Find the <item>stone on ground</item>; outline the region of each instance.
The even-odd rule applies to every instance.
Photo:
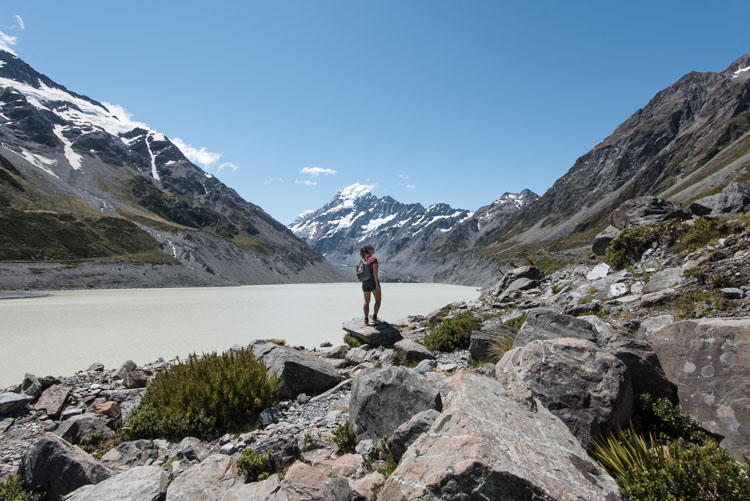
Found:
[[[30,373],[26,373],[22,382],[21,387],[21,392],[26,395],[28,395],[36,399],[41,395],[43,388],[40,382],[36,376]]]
[[[331,478],[319,469],[298,461],[290,467],[281,483],[281,489],[285,492],[287,501],[348,501],[352,495],[352,490],[346,478],[341,477]]]
[[[401,367],[392,367],[375,371],[356,377],[352,385],[349,410],[350,420],[359,439],[367,439],[379,440],[386,435],[390,436],[397,427],[419,412],[429,409],[441,410],[442,404],[439,390],[424,377],[411,370]]]
[[[522,384],[529,389],[533,397],[537,398],[554,414],[562,419],[582,444],[587,448],[595,440],[606,435],[614,428],[626,425],[632,414],[633,396],[627,367],[617,358],[589,341],[573,338],[562,338],[549,340],[538,340],[507,352],[496,366],[496,376],[508,385]]]
[[[586,275],[586,280],[591,281],[598,280],[606,277],[609,273],[611,269],[609,265],[605,263],[599,263],[590,270]]]
[[[104,500],[111,501],[161,501],[166,493],[169,480],[167,473],[159,466],[138,466],[94,485],[83,486],[72,493],[70,497],[66,497],[66,501],[100,501]]]
[[[112,472],[80,448],[75,446],[51,433],[45,433],[29,451],[23,456],[19,472],[28,488],[46,492],[45,500],[57,500],[59,496],[66,494],[82,486],[101,482],[112,476]]]
[[[36,402],[35,407],[38,410],[44,410],[49,417],[56,417],[60,415],[65,405],[72,390],[71,387],[55,384],[44,390],[38,401]]]
[[[499,318],[487,322],[477,331],[471,333],[469,350],[473,359],[479,361],[497,361],[496,355],[492,353],[493,346],[504,340],[513,340],[516,334],[513,330],[505,326]]]
[[[510,284],[519,279],[524,278],[536,281],[543,279],[544,275],[536,266],[524,266],[513,269],[504,274],[497,284],[482,291],[482,295],[487,296],[498,296],[506,290]]]
[[[411,340],[407,339],[403,339],[394,343],[394,362],[399,365],[405,365],[409,363],[417,363],[423,360],[430,359],[436,359],[432,352],[422,345]]]
[[[750,450],[750,414],[748,410],[750,403],[750,318],[735,318],[729,319],[708,318],[675,322],[651,334],[650,338],[653,349],[659,359],[667,377],[677,385],[680,405],[694,416],[707,430],[725,436],[720,444],[738,459]]]
[[[462,370],[456,376],[444,410],[427,433],[422,434],[406,452],[397,468],[389,478],[379,499],[398,501],[474,499],[495,499],[508,501],[537,499],[567,501],[592,500],[615,501],[620,499],[615,481],[591,459],[562,422],[541,405],[521,405],[498,381]]]
[[[100,437],[106,439],[114,437],[114,432],[109,426],[110,419],[104,415],[91,413],[84,413],[86,414],[76,415],[61,423],[54,433],[58,436],[65,439],[74,444],[78,444],[84,439],[89,438],[96,434]]]
[[[429,429],[440,414],[439,412],[433,409],[428,409],[417,414],[407,421],[399,426],[388,439],[387,444],[388,448],[393,454],[396,461],[399,461],[410,445],[423,433]]]
[[[0,393],[0,415],[5,415],[23,411],[29,403],[33,401],[32,396],[12,392]]]
[[[643,290],[644,293],[652,293],[680,285],[683,280],[683,272],[682,268],[676,267],[664,269],[653,274],[648,280]]]
[[[359,317],[343,323],[342,328],[348,333],[363,343],[372,346],[390,346],[403,338],[398,329],[388,322],[371,323],[368,325],[364,325],[364,317]]]
[[[601,256],[605,255],[607,248],[613,239],[617,236],[620,231],[619,229],[611,225],[610,225],[597,235],[594,239],[592,245],[592,252],[597,255]]]
[[[273,343],[254,344],[252,348],[255,358],[263,362],[267,368],[269,373],[280,379],[282,383],[280,394],[283,398],[292,398],[301,393],[311,394],[323,392],[339,383],[339,379],[336,371],[332,365],[327,361],[310,354],[299,351],[292,348],[277,345]]]
[[[166,501],[198,500],[207,501],[217,501],[221,499],[226,491],[236,484],[242,482],[236,466],[235,460],[231,457],[219,454],[215,454],[208,457],[202,462],[187,469],[170,484],[167,490]]]
[[[597,331],[593,326],[584,320],[572,316],[561,314],[549,309],[539,308],[530,312],[525,323],[519,330],[512,348],[524,346],[532,341],[565,337],[573,337],[597,343]]]
[[[251,500],[274,501],[287,501],[285,494],[280,489],[281,482],[279,478],[278,474],[273,474],[267,480],[247,484],[239,482],[225,492],[219,501],[247,501]]]

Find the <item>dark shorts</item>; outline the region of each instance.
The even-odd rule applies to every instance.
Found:
[[[362,290],[365,291],[372,291],[376,289],[376,284],[374,278],[370,278],[362,283]]]

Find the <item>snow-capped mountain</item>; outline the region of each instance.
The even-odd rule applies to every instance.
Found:
[[[121,108],[77,94],[52,81],[9,52],[0,50],[0,260],[29,261],[63,261],[114,258],[128,263],[171,264],[165,273],[177,281],[163,283],[177,286],[182,281],[195,284],[266,283],[333,279],[336,274],[322,257],[257,206],[244,200],[233,190],[189,161],[165,135],[129,118]]]
[[[293,232],[323,254],[329,262],[339,265],[351,265],[359,261],[359,250],[366,242],[374,245],[384,274],[387,278],[429,280],[435,270],[431,266],[428,273],[413,265],[419,256],[425,257],[432,250],[432,246],[461,228],[462,243],[453,245],[456,250],[469,247],[481,237],[501,225],[503,221],[532,201],[537,196],[527,190],[518,195],[506,193],[501,199],[475,212],[462,209],[455,209],[444,203],[435,204],[426,208],[419,204],[404,204],[388,196],[378,198],[370,190],[369,186],[356,183],[343,189],[319,210],[302,212],[289,227]]]

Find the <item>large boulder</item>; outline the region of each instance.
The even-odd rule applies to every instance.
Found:
[[[383,321],[376,323],[372,322],[365,326],[363,318],[357,318],[343,323],[342,328],[349,334],[361,342],[370,346],[390,346],[403,338],[398,329],[391,324]]]
[[[594,326],[582,319],[568,315],[561,314],[549,309],[539,308],[531,311],[523,325],[519,330],[513,344],[513,348],[523,347],[531,341],[561,338],[578,338],[597,343],[597,331]]]
[[[681,406],[692,414],[707,429],[726,438],[720,443],[739,460],[750,448],[750,381],[750,318],[723,319],[719,317],[675,322],[651,334],[650,339],[654,351],[658,357],[667,377],[677,385]]]
[[[158,447],[150,440],[136,440],[134,441],[122,442],[102,456],[101,460],[109,465],[126,466],[143,466],[151,463],[158,459],[159,453]]]
[[[423,433],[429,429],[440,414],[439,412],[433,409],[429,409],[415,415],[406,422],[397,427],[386,443],[389,449],[396,460],[399,461],[409,446]]]
[[[479,361],[497,361],[497,356],[493,352],[493,347],[499,343],[505,341],[509,342],[515,338],[516,334],[513,330],[505,326],[499,318],[488,321],[483,324],[480,330],[471,332],[469,351],[474,360]]]
[[[54,384],[43,391],[43,392],[34,407],[38,410],[44,410],[49,417],[56,417],[60,415],[73,388],[58,384]]]
[[[54,432],[58,436],[65,439],[74,444],[78,444],[82,440],[96,435],[100,438],[106,439],[114,437],[114,432],[109,426],[110,419],[104,415],[91,413],[86,413],[74,416],[62,422]]]
[[[429,409],[441,410],[442,404],[439,390],[424,377],[409,369],[401,367],[388,367],[390,368],[375,371],[356,377],[352,385],[349,410],[350,418],[358,438],[379,440],[386,435],[390,436],[397,427],[419,412]]]
[[[198,500],[207,501],[218,501],[223,497],[224,493],[236,484],[242,482],[234,459],[229,456],[216,454],[208,457],[202,462],[187,469],[170,484],[167,490],[166,501]]]
[[[686,220],[691,218],[690,213],[682,208],[679,203],[669,201],[652,196],[641,196],[624,202],[610,214],[609,221],[611,225],[619,229],[623,229],[635,226],[641,226],[653,223],[665,221],[671,219]]]
[[[169,475],[159,466],[138,466],[94,485],[83,486],[75,491],[68,497],[66,497],[66,501],[100,501],[104,500],[111,501],[161,501],[166,493],[169,482]]]
[[[383,492],[379,498],[391,501],[476,499],[519,500],[553,500],[566,501],[593,500],[612,501],[621,500],[614,480],[590,458],[563,423],[542,405],[534,405],[533,399],[520,404],[498,381],[466,371],[460,371],[456,376],[446,401],[445,409],[432,426],[430,431],[421,435],[407,450],[396,469],[386,482]]]
[[[33,401],[32,397],[27,395],[11,392],[7,392],[5,393],[0,393],[0,415],[4,415],[11,414],[23,411],[29,403]]]
[[[592,441],[605,435],[614,428],[625,425],[632,415],[633,397],[629,374],[626,366],[617,358],[589,341],[573,338],[561,338],[549,340],[538,340],[507,352],[496,366],[496,376],[509,385],[523,385],[554,414],[561,418],[584,446],[589,447]]]
[[[319,469],[298,461],[290,467],[280,485],[281,490],[285,493],[285,501],[347,501],[352,498],[353,493],[347,479],[343,477],[329,477],[326,473]]]
[[[296,437],[291,434],[286,434],[280,433],[269,437],[261,436],[254,444],[248,446],[260,454],[272,452],[271,460],[275,470],[279,471],[293,463],[300,457],[301,453]]]
[[[506,291],[510,284],[522,278],[534,281],[538,281],[544,278],[543,272],[534,266],[525,266],[515,268],[507,272],[503,276],[494,286],[482,291],[482,295],[489,296],[497,296]]]
[[[112,476],[112,472],[80,448],[50,433],[45,433],[37,442],[23,457],[19,468],[19,472],[28,488],[46,492],[43,501],[50,500],[56,500],[61,496],[85,485],[98,483]]]
[[[613,239],[618,235],[621,230],[611,225],[610,225],[594,237],[592,245],[592,252],[595,254],[600,256],[605,255],[607,248]]]
[[[699,199],[692,203],[689,208],[694,214],[702,216],[710,214],[716,214],[739,213],[750,210],[750,188],[747,184],[741,183],[732,183],[724,188],[719,194],[713,195]]]
[[[42,385],[39,380],[34,374],[26,373],[22,382],[21,387],[21,393],[28,395],[36,399],[41,395],[43,389]]]
[[[274,501],[289,501],[285,494],[280,488],[281,483],[278,474],[273,474],[266,480],[247,484],[243,483],[238,483],[226,491],[220,499],[220,501],[247,501],[251,500]]]
[[[667,377],[657,356],[646,339],[625,333],[617,333],[606,346],[606,351],[614,355],[626,365],[630,376],[634,399],[638,398],[641,394],[648,393],[657,398],[666,398],[677,404],[677,387]]]
[[[283,398],[292,398],[301,393],[319,393],[331,388],[340,382],[335,368],[328,362],[310,354],[287,347],[277,345],[273,343],[256,344],[252,347],[255,358],[263,362],[267,368],[269,373],[280,379],[283,384],[280,393]]]
[[[435,359],[434,354],[424,346],[409,339],[402,339],[394,344],[393,351],[394,349],[393,360],[398,365],[405,365],[409,363],[417,363],[423,360],[429,359],[430,360]]]

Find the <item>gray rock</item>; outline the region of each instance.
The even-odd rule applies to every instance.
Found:
[[[309,354],[291,348],[279,346],[272,343],[267,343],[252,346],[255,358],[263,362],[267,368],[269,373],[280,379],[282,383],[280,394],[282,398],[292,398],[301,393],[319,393],[331,388],[340,382],[335,369],[329,362]]]
[[[55,500],[59,497],[85,485],[98,483],[112,476],[112,472],[78,447],[50,433],[45,433],[29,451],[23,456],[19,471],[25,483],[29,488],[40,491],[46,491],[45,500]]]
[[[78,416],[84,413],[84,409],[79,407],[68,407],[60,414],[60,421],[64,421],[74,416]]]
[[[252,500],[273,501],[289,501],[285,494],[281,489],[281,481],[278,474],[273,474],[267,479],[261,482],[256,482],[247,484],[241,483],[237,483],[226,491],[220,499],[220,501],[248,501]]]
[[[744,293],[741,289],[737,288],[722,288],[721,293],[724,298],[731,299],[740,299],[744,297]]]
[[[230,456],[236,452],[237,448],[235,444],[230,442],[225,444],[220,447],[219,452],[221,454]]]
[[[521,277],[511,282],[503,292],[499,296],[502,300],[502,298],[511,296],[517,292],[532,289],[539,285],[539,281],[531,279],[525,277]]]
[[[671,315],[666,314],[653,317],[649,317],[641,321],[639,329],[640,334],[647,339],[650,339],[651,335],[655,332],[668,325],[673,323],[675,318]]]
[[[20,412],[27,408],[25,407],[34,400],[32,397],[24,394],[20,394],[12,392],[0,393],[0,415],[5,415]]]
[[[414,368],[414,372],[418,374],[422,375],[434,369],[437,365],[437,360],[423,360]]]
[[[352,490],[347,479],[343,477],[332,478],[319,469],[298,461],[290,467],[280,485],[280,489],[286,496],[286,501],[348,501],[354,497]]]
[[[373,458],[378,455],[378,448],[373,440],[369,439],[365,439],[358,442],[355,448],[355,452],[366,458]]]
[[[636,401],[641,394],[648,393],[657,398],[666,398],[677,404],[677,387],[667,379],[659,360],[647,340],[635,337],[626,333],[620,333],[612,338],[605,348],[627,366],[631,381],[634,397]]]
[[[643,290],[646,293],[651,293],[677,286],[683,282],[683,268],[675,267],[673,268],[667,268],[653,274],[648,280]]]
[[[30,373],[26,373],[22,382],[21,387],[21,393],[28,395],[36,399],[41,395],[43,389],[42,385],[36,376]]]
[[[480,330],[471,332],[469,351],[473,359],[477,361],[489,361],[496,362],[499,356],[493,353],[493,347],[505,340],[509,341],[515,338],[516,333],[511,329],[507,327],[498,319],[484,323]]]
[[[136,369],[127,372],[123,379],[123,383],[125,387],[129,389],[143,388],[147,387],[148,377],[144,371]]]
[[[671,219],[685,220],[690,219],[691,215],[686,211],[682,207],[679,203],[672,202],[651,196],[644,196],[626,201],[613,211],[609,219],[611,225],[619,229],[636,226],[640,226],[658,222],[662,222]]]
[[[348,350],[346,354],[344,355],[344,359],[354,364],[358,364],[364,362],[368,354],[368,350],[361,347],[355,347]]]
[[[645,294],[641,297],[639,307],[646,307],[653,306],[660,303],[672,298],[676,295],[676,290],[672,288],[669,288],[656,292]]]
[[[15,421],[13,418],[6,418],[0,420],[0,436],[6,432],[13,425]]]
[[[732,183],[723,189],[719,195],[718,199],[714,208],[713,212],[721,214],[747,212],[750,208],[750,187],[743,183]]]
[[[169,485],[166,496],[166,501],[181,501],[186,500],[219,501],[229,489],[242,481],[233,458],[218,453],[210,456],[200,463],[188,468]]]
[[[387,441],[387,445],[398,463],[409,446],[423,433],[429,429],[440,414],[439,412],[433,409],[429,409],[415,415],[406,422],[399,425]]]
[[[278,434],[268,437],[263,437],[249,447],[260,453],[265,453],[269,451],[273,451],[271,459],[276,470],[279,470],[291,464],[300,457],[301,453],[297,440],[295,436],[287,433],[288,434]]]
[[[598,280],[607,276],[611,270],[610,266],[606,263],[599,263],[590,270],[586,275],[586,280],[591,281]]]
[[[122,466],[143,466],[158,459],[159,453],[158,447],[150,440],[135,440],[121,443],[102,457],[102,462],[113,463]],[[109,455],[113,450],[116,454]]]
[[[733,318],[729,319],[709,318],[675,322],[653,333],[649,338],[668,379],[676,383],[680,399],[680,405],[697,419],[707,430],[725,436],[721,445],[738,459],[750,449],[750,414],[747,409],[750,398],[750,318]]]
[[[719,194],[716,194],[696,200],[689,205],[688,210],[693,214],[697,216],[705,216],[711,214],[715,209],[718,203],[719,199]]]
[[[120,366],[114,376],[119,379],[124,379],[128,372],[132,371],[137,369],[137,365],[133,360],[128,360]]]
[[[358,377],[353,381],[349,408],[350,420],[358,437],[378,440],[385,435],[390,436],[399,425],[421,411],[429,409],[441,410],[442,403],[439,391],[421,375],[402,367],[391,367],[386,369],[371,372]]]
[[[539,308],[530,312],[524,325],[520,328],[513,344],[513,348],[523,347],[531,341],[567,337],[573,337],[597,343],[597,331],[593,326],[584,320],[571,316],[558,313],[549,309]]]
[[[602,310],[601,303],[599,300],[594,300],[589,303],[583,303],[574,305],[568,307],[563,310],[563,314],[573,316],[575,317],[585,315],[592,315]]]
[[[345,331],[363,343],[372,346],[389,346],[402,339],[400,332],[396,327],[386,322],[372,323],[368,325],[364,325],[364,318],[356,318],[343,324],[342,327]]]
[[[403,339],[394,343],[394,362],[398,365],[403,365],[429,359],[433,359],[436,357],[427,348],[420,344],[408,339]]]
[[[281,419],[281,412],[277,408],[273,407],[269,407],[261,411],[256,420],[256,425],[263,428],[271,424],[276,423]]]
[[[610,225],[596,236],[593,241],[592,246],[592,252],[597,255],[601,256],[605,255],[607,248],[613,239],[619,234],[620,230],[614,226]]]
[[[594,315],[581,316],[580,319],[590,324],[595,328],[597,335],[597,344],[601,347],[605,346],[616,336],[616,332],[611,325],[602,319]]]
[[[389,477],[379,498],[391,501],[428,501],[465,499],[490,500],[555,500],[564,501],[597,500],[620,501],[615,481],[591,459],[562,422],[541,405],[534,406],[532,401],[520,403],[497,381],[461,370],[456,376],[447,398],[445,411],[439,416],[428,433],[422,434],[407,450],[393,474]]]
[[[573,338],[561,338],[549,340],[538,340],[506,353],[496,366],[496,376],[508,384],[522,384],[554,414],[561,418],[584,446],[589,447],[593,441],[609,433],[613,428],[626,425],[632,414],[633,396],[628,370],[625,364],[590,341]]]
[[[96,362],[90,365],[87,370],[89,372],[101,372],[104,370],[104,366],[102,363]]]
[[[107,479],[95,485],[89,485],[81,487],[66,497],[66,501],[160,501],[165,496],[169,482],[169,477],[163,469],[157,466],[139,466]]]
[[[611,298],[621,297],[628,293],[628,288],[626,284],[622,283],[615,283],[610,285],[609,294]]]
[[[198,439],[194,437],[186,437],[178,444],[173,447],[169,454],[169,458],[175,457],[180,460],[191,462],[202,462],[208,455],[208,451],[204,444]]]
[[[504,274],[497,284],[487,289],[482,291],[482,295],[491,297],[499,295],[507,289],[510,284],[519,279],[523,278],[538,281],[544,278],[544,274],[535,266],[522,266],[514,269]]]
[[[73,388],[59,384],[55,384],[45,389],[35,405],[35,409],[39,410],[43,410],[51,417],[56,417],[60,415]]]
[[[102,438],[110,438],[114,436],[113,430],[108,426],[110,419],[100,414],[88,413],[71,417],[65,421],[53,432],[58,436],[65,439],[74,444],[79,444],[84,438],[91,438],[94,434]]]

